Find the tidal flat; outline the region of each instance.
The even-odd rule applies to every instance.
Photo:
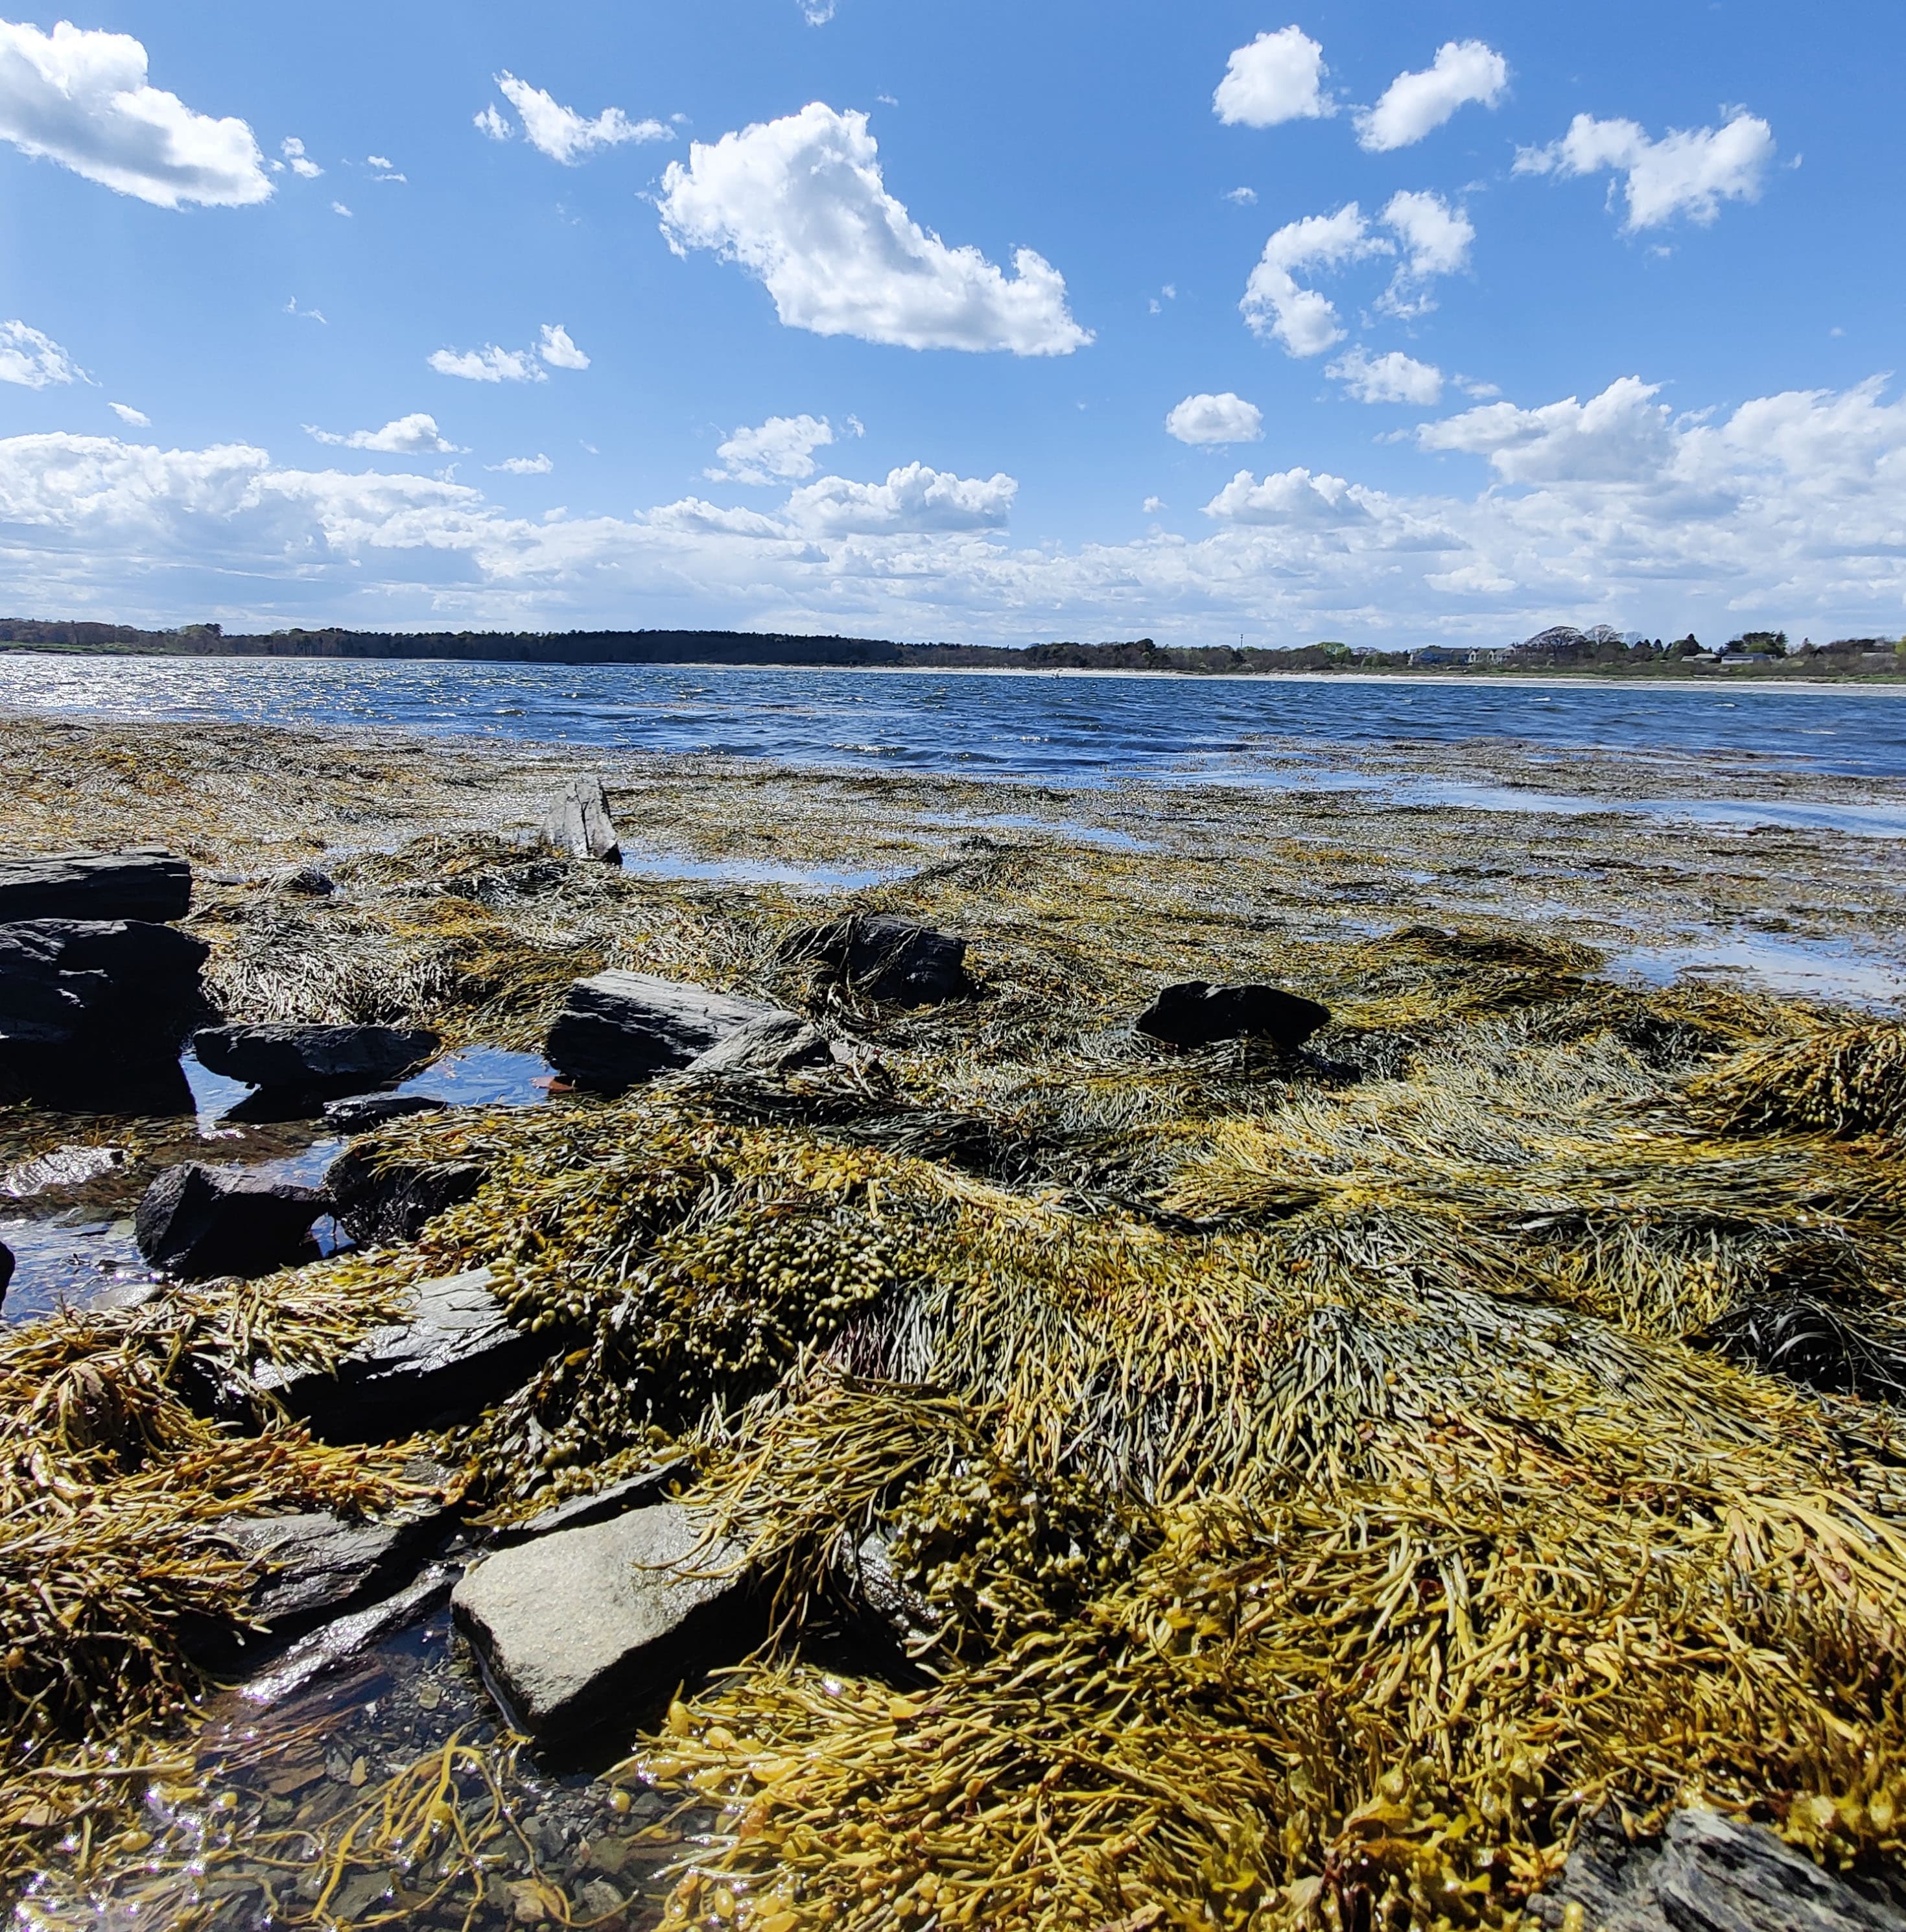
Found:
[[[147,1184],[188,1158],[321,1168],[343,1145],[310,1122],[230,1119],[239,1097],[188,1067],[168,1110],[122,1117],[0,1109],[0,1236],[22,1258],[0,1327],[0,1630],[5,1640],[0,1870],[23,1924],[1148,1928],[1561,1925],[1563,1862],[1586,1822],[1615,1814],[1643,1841],[1692,1807],[1760,1824],[1867,1897],[1898,1899],[1906,1842],[1906,1265],[1905,786],[1753,757],[1613,756],[1511,742],[1265,748],[1248,775],[1072,787],[519,744],[12,716],[0,725],[0,848],[28,852],[161,844],[191,860],[209,998],[230,1018],[429,1026],[454,1056],[434,1092],[473,1100],[356,1142],[390,1171],[477,1177],[411,1240],[338,1251],[262,1280],[180,1286],[142,1270],[126,1228]],[[632,1699],[587,1763],[548,1757],[508,1730],[437,1593],[276,1694],[274,1652],[212,1673],[193,1659],[195,1629],[243,1625],[261,1578],[221,1522],[316,1508],[374,1524],[429,1498],[458,1527],[439,1560],[455,1570],[556,1504],[651,1471],[738,1546],[772,1614],[764,1639]],[[527,1384],[454,1431],[340,1448],[276,1413],[209,1416],[193,1392],[212,1370],[338,1360],[418,1281],[488,1267],[548,1359]],[[774,1080],[662,1081],[614,1097],[551,1090],[537,1055],[572,982],[611,967],[701,984],[802,1012],[852,1054]],[[967,939],[973,998],[908,1009],[818,981],[785,955],[791,932],[857,910],[894,913]],[[1130,1025],[1162,986],[1267,981],[1327,1006],[1331,1022],[1298,1053],[1242,1039],[1173,1052]],[[627,862],[592,864],[541,843],[550,798],[584,772],[605,784]]]

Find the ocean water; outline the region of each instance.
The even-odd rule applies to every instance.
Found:
[[[188,722],[367,729],[755,758],[812,766],[867,766],[1091,786],[1135,776],[1248,779],[1275,758],[1408,742],[1517,741],[1529,748],[1534,782],[1544,753],[1694,754],[1742,770],[1786,769],[1877,778],[1906,778],[1906,690],[1727,686],[1618,686],[1464,682],[895,673],[823,670],[74,657],[0,654],[0,709]]]

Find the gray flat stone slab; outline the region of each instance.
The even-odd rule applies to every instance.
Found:
[[[560,1073],[581,1085],[615,1090],[684,1066],[752,1024],[779,1014],[778,1008],[696,985],[613,970],[575,983],[548,1038],[545,1058]]]
[[[622,860],[618,838],[601,782],[593,776],[575,780],[551,809],[545,823],[545,837],[551,845],[574,856],[618,866]]]
[[[683,1504],[665,1503],[629,1512],[598,1525],[563,1529],[492,1555],[469,1571],[452,1592],[453,1609],[483,1661],[488,1679],[512,1723],[539,1740],[570,1738],[629,1718],[644,1706],[671,1693],[683,1675],[746,1654],[759,1629],[740,1546],[722,1540],[704,1547],[706,1515]]]
[[[752,1022],[697,1057],[683,1071],[685,1078],[748,1076],[777,1078],[808,1066],[832,1064],[834,1056],[830,1042],[818,1028],[797,1013],[776,1011]]]
[[[467,1420],[524,1382],[547,1356],[548,1346],[511,1323],[486,1268],[418,1285],[406,1320],[376,1331],[338,1363],[335,1374],[266,1364],[254,1373],[252,1387],[275,1396],[323,1441],[337,1443],[393,1440]]]

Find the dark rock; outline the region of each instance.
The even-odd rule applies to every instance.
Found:
[[[348,1135],[363,1134],[398,1120],[446,1110],[447,1102],[425,1096],[392,1094],[348,1098],[330,1102],[324,1106],[322,1114],[327,1125]]]
[[[315,1253],[309,1244],[312,1225],[330,1206],[326,1194],[240,1167],[216,1167],[190,1162],[170,1170],[151,1184],[136,1210],[135,1232],[140,1252],[153,1266],[191,1280],[229,1274],[247,1277],[263,1274]]]
[[[0,926],[0,1082],[23,1096],[56,1105],[102,1104],[122,1088],[149,1085],[176,1059],[179,1043],[200,1003],[200,969],[209,950],[203,941],[168,926],[136,922],[44,920]]]
[[[794,1012],[773,1012],[751,1022],[696,1058],[684,1069],[684,1078],[746,1076],[776,1078],[808,1066],[832,1064],[836,1056],[826,1036],[812,1024]]]
[[[353,1147],[341,1154],[326,1173],[325,1184],[338,1222],[359,1246],[398,1245],[413,1242],[437,1215],[475,1196],[487,1178],[487,1168],[473,1161],[390,1160],[376,1150]]]
[[[209,1070],[256,1087],[316,1092],[350,1090],[392,1081],[435,1053],[440,1044],[436,1034],[421,1029],[266,1023],[205,1028],[194,1034],[192,1045],[199,1060]]]
[[[1295,1050],[1330,1021],[1329,1011],[1322,1005],[1266,985],[1221,986],[1195,981],[1166,987],[1134,1023],[1138,1031],[1178,1047],[1197,1048],[1227,1038],[1265,1038],[1285,1050]]]
[[[259,1558],[266,1564],[248,1606],[249,1618],[272,1634],[283,1636],[388,1592],[410,1578],[419,1555],[448,1525],[448,1511],[433,1504],[371,1522],[353,1522],[329,1511],[244,1517],[217,1524],[215,1535],[245,1555]]]
[[[3,1244],[0,1244],[0,1303],[4,1303],[5,1296],[15,1271],[16,1260],[12,1251]]]
[[[1562,1874],[1552,1888],[1529,1902],[1528,1923],[1548,1929],[1564,1927],[1569,1905],[1578,1905],[1586,1932],[1906,1932],[1906,1915],[1877,1888],[1828,1873],[1760,1826],[1742,1822],[1703,1808],[1676,1812],[1663,1838],[1631,1842],[1611,1814],[1604,1812],[1584,1825]]]
[[[334,896],[338,890],[335,881],[326,873],[315,866],[305,865],[294,868],[280,877],[275,883],[277,891],[296,896],[320,898]]]
[[[779,956],[787,963],[809,964],[868,998],[908,1005],[934,1004],[969,997],[973,989],[964,968],[967,940],[885,914],[858,914],[792,933],[781,943]]]
[[[417,1285],[404,1321],[376,1331],[338,1361],[334,1373],[267,1363],[253,1372],[251,1388],[277,1400],[320,1439],[332,1444],[389,1441],[465,1421],[519,1385],[545,1360],[548,1346],[511,1323],[485,1268]]]
[[[545,836],[548,843],[574,856],[619,866],[622,859],[618,838],[601,782],[593,776],[575,780],[550,811],[545,825]]]
[[[248,1703],[265,1707],[276,1705],[293,1696],[319,1676],[329,1673],[414,1624],[447,1600],[458,1572],[449,1564],[432,1564],[408,1585],[367,1607],[345,1614],[299,1638],[269,1668],[245,1682],[239,1693]]]
[[[745,1654],[760,1628],[739,1544],[707,1536],[707,1518],[685,1505],[670,1502],[625,1514],[601,1525],[564,1529],[492,1555],[468,1571],[452,1594],[455,1614],[484,1661],[488,1680],[513,1724],[541,1740],[572,1738],[667,1699],[687,1673]]]
[[[155,847],[107,854],[77,852],[42,856],[0,858],[0,922],[55,920],[165,923],[185,916],[192,897],[190,864]]]
[[[690,1063],[707,1050],[777,1010],[760,1002],[647,975],[611,970],[575,983],[548,1040],[545,1057],[558,1072],[579,1085],[614,1091]]]

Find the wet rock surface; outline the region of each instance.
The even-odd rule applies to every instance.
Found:
[[[1196,980],[1164,988],[1133,1024],[1138,1032],[1173,1046],[1191,1049],[1235,1037],[1264,1039],[1287,1051],[1296,1049],[1330,1021],[1328,1008],[1273,986],[1262,985],[1217,985]]]
[[[545,1057],[560,1074],[580,1085],[613,1092],[689,1064],[752,1024],[777,1015],[778,1010],[762,1003],[647,974],[611,970],[575,984],[548,1037]]]
[[[140,922],[164,924],[183,917],[190,908],[193,882],[189,864],[158,847],[110,853],[72,852],[39,856],[0,857],[0,922],[50,920]]]
[[[418,1285],[402,1321],[376,1330],[338,1363],[335,1373],[265,1364],[250,1378],[251,1389],[275,1399],[322,1440],[335,1443],[389,1441],[467,1420],[527,1379],[548,1352],[543,1342],[511,1324],[486,1268]]]
[[[191,1041],[199,1060],[210,1071],[262,1089],[299,1093],[338,1093],[392,1081],[434,1053],[440,1043],[435,1034],[425,1030],[366,1026],[332,1026],[268,1023],[200,1029]]]
[[[1529,1922],[1556,1932],[1578,1924],[1584,1932],[1906,1932],[1906,1915],[1898,1900],[1828,1873],[1766,1828],[1701,1808],[1676,1812],[1661,1839],[1631,1842],[1613,1818],[1606,1813],[1586,1823],[1558,1882],[1529,1903]]]
[[[316,1253],[309,1242],[312,1226],[330,1207],[323,1192],[245,1168],[187,1162],[170,1171],[153,1183],[140,1203],[134,1224],[140,1252],[154,1266],[188,1280],[264,1274]]]
[[[391,1245],[413,1241],[435,1216],[473,1197],[486,1178],[486,1169],[479,1163],[459,1160],[384,1162],[374,1149],[350,1148],[343,1153],[326,1172],[325,1185],[340,1224],[362,1245]]]
[[[968,998],[974,989],[964,967],[968,943],[965,939],[888,914],[857,914],[797,931],[782,942],[779,955],[786,963],[808,964],[868,998],[909,1006],[934,1004]]]
[[[572,1741],[671,1694],[683,1674],[745,1653],[755,1622],[740,1545],[708,1536],[707,1518],[683,1504],[667,1503],[630,1511],[601,1524],[555,1532],[494,1554],[467,1572],[453,1592],[453,1606],[511,1720],[539,1741]]]
[[[600,780],[591,776],[574,781],[552,807],[545,821],[545,837],[552,846],[575,857],[618,866],[622,860],[619,840]]]
[[[322,1114],[326,1126],[347,1134],[362,1134],[398,1120],[446,1110],[448,1102],[423,1095],[374,1095],[342,1099],[327,1102]]]

